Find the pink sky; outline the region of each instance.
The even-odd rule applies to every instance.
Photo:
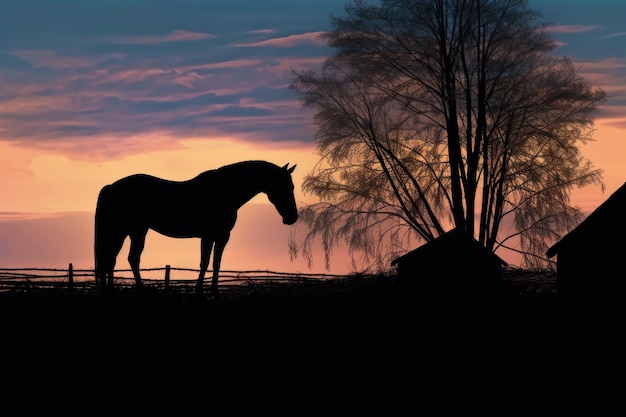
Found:
[[[329,0],[280,4],[280,10],[254,2],[217,0],[206,13],[186,11],[183,0],[177,10],[154,10],[141,17],[142,25],[132,24],[134,9],[97,0],[81,6],[60,1],[51,6],[28,0],[0,7],[0,129],[0,268],[17,267],[65,268],[70,261],[77,268],[93,268],[93,214],[99,188],[126,175],[141,172],[178,180],[190,178],[205,170],[246,159],[264,159],[277,164],[298,164],[293,176],[299,205],[313,201],[298,188],[317,160],[313,137],[315,130],[310,111],[302,108],[294,93],[286,88],[292,80],[292,69],[316,69],[331,52],[315,38],[322,31],[328,29],[328,13],[341,13],[343,3]],[[605,89],[610,98],[597,114],[595,141],[583,146],[583,154],[604,172],[606,192],[595,186],[573,192],[571,201],[589,213],[626,181],[626,141],[626,33],[620,18],[626,14],[625,3],[600,3],[592,9],[583,2],[536,1],[529,3],[554,24],[550,31],[560,45],[556,52],[570,57],[591,85]],[[321,247],[311,270],[304,259],[290,260],[286,241],[290,230],[262,194],[241,209],[239,219],[223,257],[223,269],[325,272]],[[199,260],[199,239],[180,240],[161,237],[151,231],[142,260],[142,268],[171,266],[197,268]],[[347,273],[353,270],[343,247],[335,251],[329,273]],[[118,258],[118,268],[126,268],[127,245]],[[518,258],[504,252],[498,255],[515,264]]]

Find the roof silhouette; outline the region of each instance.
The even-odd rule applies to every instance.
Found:
[[[435,239],[397,258],[392,261],[392,266],[410,258],[418,256],[426,256],[432,253],[448,252],[452,249],[461,251],[468,247],[484,253],[495,260],[502,265],[508,265],[505,261],[498,256],[481,245],[475,238],[465,231],[459,228],[454,228]]]
[[[602,239],[603,236],[615,234],[619,230],[626,231],[626,182],[612,194],[599,206],[585,218],[582,222],[563,237],[546,251],[546,256],[550,258],[559,253],[561,249],[582,239]]]

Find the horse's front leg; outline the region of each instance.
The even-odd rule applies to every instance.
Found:
[[[140,266],[139,268],[141,254],[144,248],[147,231],[146,229],[145,231],[141,231],[130,234],[131,243],[129,252],[128,261],[131,267],[134,277],[136,284],[136,289],[142,289],[143,285],[142,280],[140,274]]]
[[[214,296],[218,298],[218,284],[219,272],[221,264],[221,261],[224,249],[229,239],[230,233],[226,233],[220,238],[215,241],[215,246],[213,258],[213,270],[211,287],[211,291]]]
[[[208,266],[213,244],[214,243],[213,239],[205,237],[201,239],[201,249],[200,270],[196,285],[196,290],[199,294],[203,292],[203,285],[204,277],[206,273]]]

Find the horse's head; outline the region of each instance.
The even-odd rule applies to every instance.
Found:
[[[296,222],[298,218],[298,213],[295,200],[294,191],[294,186],[291,175],[296,166],[288,167],[289,164],[285,164],[280,170],[272,182],[268,187],[267,192],[268,199],[275,207],[283,219],[284,224],[290,225]]]

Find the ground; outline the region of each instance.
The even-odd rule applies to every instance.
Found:
[[[560,299],[554,290],[529,291],[526,284],[509,285],[504,292],[481,294],[428,293],[381,278],[354,280],[311,288],[278,286],[258,288],[219,300],[153,292],[142,295],[126,290],[111,294],[70,294],[59,291],[0,294],[2,321],[2,415],[72,415],[93,416],[184,415],[397,416],[462,416],[617,415],[624,411],[622,317],[618,309],[592,309]]]

